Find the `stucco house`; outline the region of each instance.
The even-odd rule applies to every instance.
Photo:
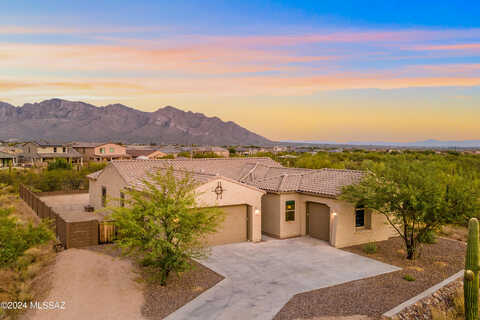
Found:
[[[144,159],[153,160],[160,159],[165,157],[169,155],[159,150],[151,149],[131,148],[127,148],[126,152],[129,155],[134,159],[136,159],[140,157],[140,159]]]
[[[5,167],[9,167],[10,165],[15,166],[16,164],[16,156],[12,154],[0,151],[0,168]]]
[[[33,165],[46,165],[50,161],[60,158],[65,159],[72,163],[81,163],[82,159],[82,156],[70,146],[63,144],[55,144],[44,142],[28,142],[22,145],[23,152],[18,156],[20,162]]]
[[[225,148],[216,146],[201,146],[197,147],[184,147],[183,150],[185,152],[189,152],[193,155],[206,155],[213,154],[219,157],[229,157],[230,155],[229,150]]]
[[[244,241],[260,241],[262,234],[282,239],[307,235],[329,242],[333,247],[342,247],[374,241],[385,240],[394,235],[394,230],[388,225],[384,216],[338,199],[343,186],[358,182],[364,176],[364,172],[351,170],[286,168],[269,158],[218,158],[214,159],[184,159],[113,161],[104,169],[89,175],[90,183],[90,205],[97,209],[103,207],[107,199],[118,199],[116,205],[120,205],[125,188],[139,188],[148,174],[171,167],[179,174],[189,172],[199,184],[200,195],[198,201],[206,206],[220,206],[226,213],[226,220],[211,244],[220,244]]]
[[[82,155],[84,161],[106,161],[126,159],[131,159],[131,156],[127,154],[125,147],[121,145],[113,143],[79,142],[75,142],[70,145],[74,149]]]

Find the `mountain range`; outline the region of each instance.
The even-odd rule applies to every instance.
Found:
[[[27,103],[18,107],[0,101],[0,140],[16,139],[21,140],[46,140],[50,142],[89,141],[112,141],[128,143],[187,144],[214,145],[270,145],[271,141],[242,127],[231,121],[225,122],[217,117],[208,117],[200,113],[186,112],[170,106],[163,107],[153,112],[145,112],[120,104],[115,104],[98,107],[91,104],[58,99],[51,99],[36,103]]]

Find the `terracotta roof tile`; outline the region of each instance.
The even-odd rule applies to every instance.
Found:
[[[150,173],[160,169],[172,168],[181,175],[185,172],[191,172],[195,180],[200,182],[220,176],[264,190],[274,192],[296,192],[311,193],[331,197],[337,197],[341,192],[342,187],[348,185],[359,182],[366,173],[362,171],[329,169],[316,169],[286,168],[269,158],[208,158],[204,159],[176,159],[154,160],[115,160],[111,163],[130,186],[138,185]],[[99,174],[95,172],[88,177],[96,180]]]

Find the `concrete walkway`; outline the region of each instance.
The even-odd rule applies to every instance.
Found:
[[[399,270],[399,268],[357,255],[331,247],[325,242],[307,237],[282,240],[267,238],[266,242],[256,243],[242,243],[213,247],[209,258],[200,262],[226,278],[221,282],[167,317],[168,320],[192,319],[254,319],[261,320],[272,319],[275,315],[290,299],[295,294]]]

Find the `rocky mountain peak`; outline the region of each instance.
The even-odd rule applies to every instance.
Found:
[[[252,132],[230,121],[226,123],[217,117],[208,117],[201,113],[186,112],[171,106],[160,108],[154,112],[144,112],[122,104],[115,104],[99,107],[80,101],[71,101],[55,98],[36,103],[27,103],[22,106],[15,107],[7,103],[0,102],[0,140],[13,139],[34,140],[43,139],[54,142],[73,141],[122,141],[128,143],[167,143],[190,144],[227,145],[244,144],[262,145],[271,144],[269,140]]]

